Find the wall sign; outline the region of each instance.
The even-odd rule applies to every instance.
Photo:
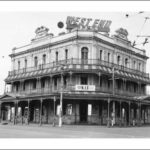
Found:
[[[75,88],[76,91],[95,91],[95,85],[76,85]]]
[[[72,29],[76,28],[84,30],[90,30],[100,32],[107,32],[107,34],[110,30],[110,26],[112,22],[113,21],[107,20],[103,20],[97,19],[93,20],[90,18],[84,18],[76,17],[68,16],[67,18],[66,25],[67,23],[67,28],[68,30],[72,30]]]

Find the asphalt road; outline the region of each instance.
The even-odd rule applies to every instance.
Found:
[[[150,138],[150,127],[131,127],[121,128],[117,127],[109,128],[101,126],[95,126],[77,125],[73,125],[67,126],[65,125],[60,128],[61,127],[55,126],[57,127],[53,127],[50,125],[44,125],[40,126],[36,125],[0,125],[0,138]]]

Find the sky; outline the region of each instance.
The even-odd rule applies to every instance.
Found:
[[[67,16],[72,16],[89,18],[96,19],[102,19],[111,20],[112,22],[110,29],[111,29],[110,34],[113,35],[118,28],[122,27],[126,29],[128,29],[127,30],[129,34],[128,39],[132,42],[137,39],[137,43],[142,43],[144,40],[144,38],[137,38],[136,36],[140,34],[141,35],[150,35],[150,28],[149,30],[150,23],[150,19],[147,19],[145,23],[145,17],[150,17],[150,12],[144,11],[144,13],[138,13],[142,10],[134,11],[135,12],[127,11],[117,11],[119,12],[111,11],[111,12],[94,10],[88,11],[69,11],[65,12],[63,9],[60,11],[39,10],[41,9],[34,11],[29,11],[23,10],[25,11],[18,10],[20,11],[13,11],[15,10],[10,11],[6,10],[0,11],[0,42],[1,40],[0,48],[1,52],[0,53],[0,71],[1,69],[0,78],[0,94],[3,94],[4,90],[4,84],[5,86],[4,80],[7,76],[11,68],[11,60],[9,56],[12,52],[12,48],[17,47],[23,46],[30,43],[31,39],[35,38],[35,32],[36,28],[41,26],[41,25],[45,26],[49,28],[49,33],[53,33],[54,35],[58,35],[59,32],[61,32],[65,31],[65,26],[62,30],[57,27],[57,22],[62,21],[65,25]],[[144,46],[141,44],[136,47],[138,47],[144,49],[146,49],[146,53],[150,58],[150,45],[149,43]],[[150,67],[149,69],[150,61],[150,60],[148,60],[147,65],[147,72],[150,73]],[[128,14],[128,17],[126,17],[126,14]]]

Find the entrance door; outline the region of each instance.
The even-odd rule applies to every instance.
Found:
[[[83,102],[81,103],[80,104],[80,122],[84,122],[82,123],[87,122],[87,103]]]

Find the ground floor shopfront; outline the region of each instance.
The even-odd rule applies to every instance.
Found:
[[[130,98],[131,99],[124,98],[107,96],[107,95],[103,96],[99,95],[93,96],[87,94],[81,95],[64,94],[62,101],[62,120],[63,124],[84,124],[95,125],[116,126],[139,126],[150,123],[150,105],[147,101],[137,100]],[[59,95],[55,95],[51,96],[42,96],[32,98],[30,97],[23,98],[19,97],[15,98],[14,97],[10,98],[10,97],[1,98],[0,113],[1,122],[6,122],[16,124],[26,124],[35,123],[40,125],[45,124],[53,124],[58,125],[60,116],[61,116],[60,111],[60,99]]]

